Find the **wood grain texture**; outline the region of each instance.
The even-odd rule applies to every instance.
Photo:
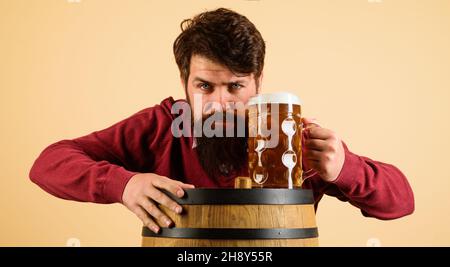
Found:
[[[170,238],[165,238],[143,237],[142,242],[142,246],[147,247],[315,247],[319,245],[318,238],[298,239],[275,239],[253,240],[222,240],[200,239],[192,239]]]
[[[175,222],[175,227],[182,228],[258,228],[311,228],[316,227],[315,213],[313,204],[306,205],[183,205],[184,213],[181,215],[176,214],[170,210],[160,205],[160,208]],[[142,242],[142,246],[168,246],[205,247],[209,246],[220,247],[237,247],[246,246],[250,247],[279,246],[318,246],[318,238],[292,239],[273,239],[235,240],[196,239],[153,237],[143,237]]]
[[[161,210],[167,214],[175,223],[175,227],[190,228],[305,228],[316,227],[315,214],[313,205],[183,205],[183,214],[179,215],[164,207],[160,206]]]

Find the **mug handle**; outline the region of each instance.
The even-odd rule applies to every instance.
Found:
[[[303,183],[306,179],[307,179],[312,177],[318,174],[318,172],[311,168],[308,170],[303,171],[302,176]],[[303,121],[302,123],[301,121],[301,133],[302,147],[304,146],[303,141],[304,143],[303,132],[305,130]],[[302,170],[303,168],[303,162],[302,164]],[[321,125],[315,124],[318,126],[320,126]],[[302,154],[302,158],[303,160],[303,156]]]

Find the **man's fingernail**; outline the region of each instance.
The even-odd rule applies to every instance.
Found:
[[[180,189],[180,190],[177,191],[177,195],[178,197],[182,197],[184,193],[184,191]]]
[[[170,226],[172,222],[168,219],[165,219],[164,222],[168,228]]]
[[[175,212],[179,214],[182,212],[182,208],[179,206],[175,208]]]
[[[155,226],[152,226],[151,228],[153,232],[158,233],[159,231],[159,227]]]

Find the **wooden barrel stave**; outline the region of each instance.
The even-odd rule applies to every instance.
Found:
[[[204,204],[181,204],[184,210],[181,216],[162,206],[159,207],[174,221],[175,225],[178,229],[276,229],[316,229],[315,211],[313,203],[309,204],[258,204],[252,203],[250,204]],[[257,239],[220,239],[198,238],[181,238],[157,236],[143,236],[142,242],[142,246],[147,246],[206,247],[210,246],[217,247],[240,247],[244,246],[253,247],[276,246],[318,246],[318,237],[309,238]],[[258,190],[268,190],[266,189],[255,189]]]

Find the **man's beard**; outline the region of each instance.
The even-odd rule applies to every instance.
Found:
[[[211,137],[207,137],[202,133],[201,137],[196,137],[197,146],[196,147],[197,154],[201,165],[207,174],[212,178],[216,178],[220,176],[227,176],[237,172],[243,168],[247,163],[247,132],[246,121],[244,122],[245,130],[244,137],[238,137],[236,127],[238,119],[244,119],[234,115],[234,122],[233,137],[226,137],[225,123],[223,126],[223,137],[219,137],[215,136]],[[207,116],[202,118],[202,125],[205,125],[205,120],[210,116]]]

